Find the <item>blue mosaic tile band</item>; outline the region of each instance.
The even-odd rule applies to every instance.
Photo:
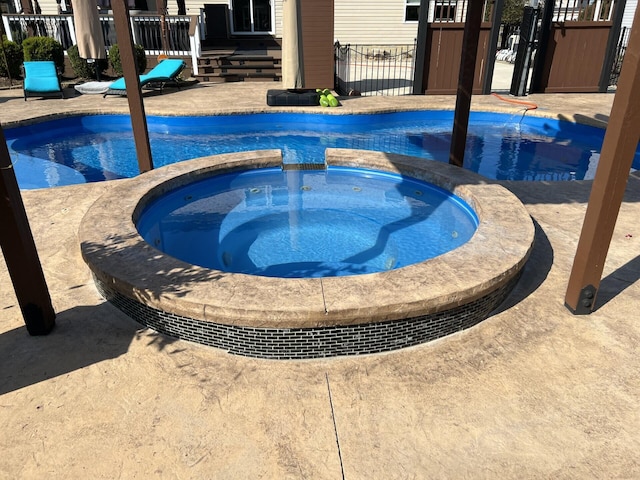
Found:
[[[517,282],[519,274],[501,287],[487,295],[464,305],[445,311],[413,318],[384,322],[352,325],[305,328],[256,328],[244,326],[218,324],[173,314],[153,308],[123,295],[94,277],[95,284],[103,297],[137,322],[161,333],[181,339],[221,349],[233,354],[268,359],[307,359],[368,354],[390,351],[423,343],[469,328],[483,320],[504,301]]]

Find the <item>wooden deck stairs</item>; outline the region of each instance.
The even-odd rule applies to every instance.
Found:
[[[243,40],[242,42],[222,44],[218,44],[204,48],[198,60],[198,74],[194,77],[203,82],[215,82],[219,83],[226,82],[251,81],[281,81],[282,74],[281,61],[282,56],[280,45],[275,42],[268,42],[257,40],[250,42]]]

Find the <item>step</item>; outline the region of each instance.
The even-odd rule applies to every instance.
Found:
[[[207,58],[200,57],[197,64],[205,66],[210,65],[218,66],[225,65],[263,65],[268,64],[277,65],[281,65],[281,59],[272,57],[262,56],[255,57],[239,56],[223,56],[225,57]]]
[[[277,50],[281,50],[281,40],[271,37],[241,37],[234,37],[236,38],[222,39],[202,40],[202,47],[204,51],[213,51],[223,49],[257,49],[259,48]]]
[[[272,65],[262,65],[258,66],[250,65],[226,65],[224,66],[207,66],[199,68],[199,72],[205,74],[211,74],[232,73],[243,74],[248,72],[265,73],[277,73],[281,72],[281,67]]]
[[[259,55],[237,54],[233,54],[223,59],[226,61],[240,61],[244,62],[253,61],[262,61],[260,62],[268,61],[279,62],[281,61],[281,57],[270,55]]]
[[[235,76],[241,78],[247,79],[256,78],[273,78],[273,79],[281,77],[280,73],[270,72],[244,72],[240,73],[221,73],[220,75],[221,77],[230,76]]]
[[[252,81],[260,82],[271,81],[281,81],[281,74],[277,73],[267,73],[245,72],[244,74],[230,73],[215,73],[213,74],[209,73],[199,74],[194,76],[197,80],[201,82],[218,83],[229,82]]]
[[[267,81],[279,82],[282,80],[281,76],[266,76],[262,77],[258,76],[247,76],[249,77],[245,77],[240,81],[247,82],[269,82]]]

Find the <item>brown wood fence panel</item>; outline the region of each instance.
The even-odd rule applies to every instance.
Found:
[[[463,37],[465,23],[431,23],[427,32],[427,45],[425,57],[423,83],[423,93],[428,94],[456,94],[459,77]],[[486,58],[490,40],[491,23],[482,23],[474,77],[473,94],[481,94],[483,85],[483,75],[486,68]]]
[[[551,28],[549,45],[544,57],[544,61],[541,74],[540,91],[544,93],[591,93],[599,91],[599,84],[602,66],[605,58],[608,37],[613,23],[609,21],[599,21],[597,22],[571,22],[553,23]]]
[[[305,88],[332,88],[334,84],[334,37],[333,22],[334,0],[302,0],[301,5],[303,40],[303,48],[305,83]]]

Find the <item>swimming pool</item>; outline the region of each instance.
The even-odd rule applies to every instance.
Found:
[[[181,117],[147,116],[154,165],[158,167],[184,160],[222,153],[268,149],[282,149],[285,163],[323,163],[326,148],[360,149],[402,154],[433,160],[448,161],[453,111],[411,111],[391,113],[342,115],[298,113],[267,113],[221,116]],[[508,114],[471,112],[464,167],[491,179],[560,181],[593,178],[605,130],[589,126],[551,119]],[[27,189],[91,182],[137,176],[138,170],[129,117],[125,115],[91,115],[69,117],[9,129],[5,131],[20,188]],[[640,168],[640,151],[635,157],[633,168]]]

